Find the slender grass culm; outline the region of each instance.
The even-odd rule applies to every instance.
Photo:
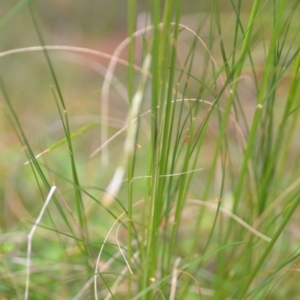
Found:
[[[300,9],[298,0],[237,0],[187,1],[175,0],[129,1],[45,2],[22,0],[15,4],[4,3],[0,25],[2,46],[0,54],[1,123],[0,186],[1,203],[0,214],[0,299],[126,299],[130,300],[167,299],[171,300],[198,299],[275,299],[296,299],[299,295],[299,228],[298,224],[300,193],[299,144],[298,140],[300,97]]]

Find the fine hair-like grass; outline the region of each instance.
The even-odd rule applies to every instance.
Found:
[[[299,293],[299,232],[297,216],[299,212],[299,144],[297,140],[300,91],[299,16],[299,0],[253,1],[244,8],[241,1],[227,1],[226,7],[217,0],[186,16],[184,1],[149,1],[147,13],[138,14],[138,1],[128,0],[127,5],[127,37],[110,53],[82,47],[47,44],[38,16],[36,2],[22,1],[11,9],[0,22],[1,30],[26,8],[40,45],[10,49],[0,53],[3,62],[19,55],[30,55],[32,62],[36,52],[47,74],[43,73],[49,87],[45,94],[48,110],[38,106],[35,111],[38,124],[30,123],[24,107],[12,90],[11,76],[1,72],[1,105],[7,139],[14,133],[23,150],[21,154],[6,144],[8,159],[0,165],[5,183],[1,187],[3,198],[1,217],[0,297],[11,299],[276,299],[294,299]],[[69,98],[64,77],[72,76],[58,63],[61,59],[93,70],[102,77],[101,89],[90,89],[89,79],[82,79],[88,88],[77,101]],[[38,122],[51,115],[52,120],[43,128]],[[108,63],[105,67],[97,63],[97,57],[107,58]],[[101,102],[89,104],[86,100],[96,95]],[[4,213],[8,211],[14,221],[10,222]],[[120,56],[126,48],[128,59]]]

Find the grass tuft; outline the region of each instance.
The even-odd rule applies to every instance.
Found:
[[[44,13],[46,8],[55,19],[57,12],[45,4],[25,0],[14,6],[6,4],[7,12],[0,21],[0,33],[8,45],[15,30],[24,25],[24,36],[3,49],[1,53],[1,108],[4,116],[1,120],[0,195],[2,199],[0,215],[0,299],[179,299],[295,299],[299,294],[299,235],[297,215],[299,211],[299,146],[297,133],[299,129],[300,69],[299,0],[259,1],[213,1],[205,3],[168,0],[147,2],[145,7],[136,1],[120,2],[117,8],[127,13],[127,30],[123,40],[108,51],[87,46],[93,33],[84,29],[86,44],[74,46],[68,35],[64,46],[50,41],[67,28],[64,22],[58,33]],[[94,24],[90,9],[98,16],[99,4],[86,2],[79,9],[75,3],[57,4],[57,9],[65,12],[73,31],[76,26],[99,27],[99,16]],[[77,13],[75,23],[68,12],[70,7]],[[109,46],[109,40],[103,40],[101,46]],[[111,3],[111,13],[116,5]]]

